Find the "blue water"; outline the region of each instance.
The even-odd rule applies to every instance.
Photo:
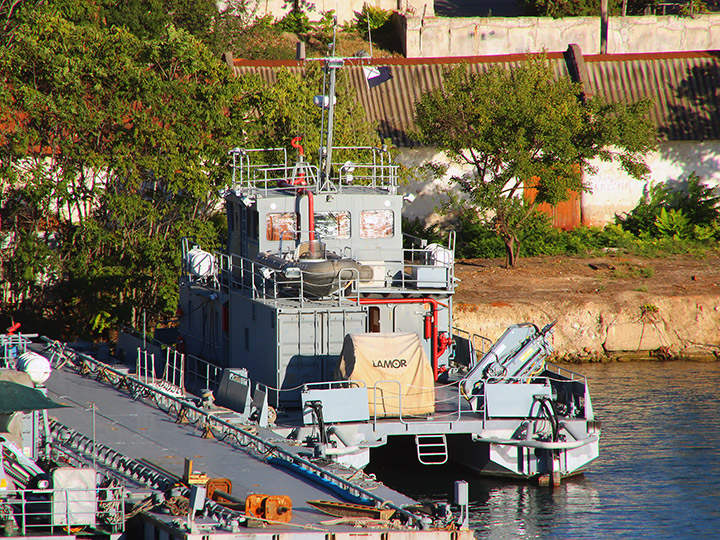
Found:
[[[470,525],[480,539],[684,539],[720,539],[720,363],[666,362],[634,362],[586,365],[572,368],[588,377],[596,415],[603,423],[600,457],[585,476],[565,481],[560,487],[550,488],[528,483],[517,483],[486,479],[457,468],[424,468],[415,473],[379,475],[389,484],[424,500],[449,501],[454,480],[464,479],[470,483]]]

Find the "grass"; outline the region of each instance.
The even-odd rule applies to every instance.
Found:
[[[655,270],[653,266],[649,265],[648,266],[628,263],[624,263],[622,267],[613,269],[610,275],[612,278],[619,279],[648,278],[652,278],[655,274]]]

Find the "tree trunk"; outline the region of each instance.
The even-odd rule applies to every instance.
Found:
[[[519,251],[520,243],[514,235],[508,235],[503,237],[506,253],[506,261],[505,268],[514,268],[518,262],[519,256]]]

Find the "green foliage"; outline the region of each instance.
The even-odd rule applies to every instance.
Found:
[[[502,241],[495,232],[491,223],[481,220],[476,211],[469,208],[463,211],[459,216],[455,228],[457,236],[456,241],[456,255],[460,258],[491,258],[504,256],[504,247]]]
[[[243,94],[240,81],[228,80],[226,68],[196,39],[170,25],[160,40],[141,40],[122,28],[107,29],[90,19],[77,24],[64,17],[52,2],[23,14],[13,48],[1,53],[11,91],[0,104],[0,110],[10,110],[23,120],[4,132],[0,153],[10,204],[3,205],[3,226],[11,226],[20,241],[9,261],[3,261],[4,277],[19,287],[30,284],[13,270],[18,267],[37,269],[38,265],[27,265],[29,259],[44,261],[43,242],[28,243],[41,215],[57,232],[61,246],[52,253],[62,262],[63,281],[55,288],[57,316],[69,311],[81,321],[76,327],[87,327],[98,313],[107,312],[112,319],[132,324],[139,308],[145,307],[157,313],[174,311],[176,293],[164,285],[174,281],[179,261],[175,254],[180,235],[204,228],[217,183],[223,178],[228,137],[249,113],[235,97]],[[24,303],[41,300],[31,296]]]
[[[580,192],[587,190],[582,181],[582,170],[593,171],[590,161],[596,157],[606,161],[618,161],[629,174],[639,178],[648,172],[642,157],[655,146],[655,131],[647,116],[649,102],[609,104],[597,97],[585,102],[578,99],[579,87],[566,77],[557,78],[545,56],[529,57],[523,64],[513,69],[490,67],[483,73],[475,74],[461,68],[446,74],[443,86],[423,95],[417,104],[415,118],[419,131],[417,138],[423,143],[439,147],[458,163],[472,166],[472,173],[454,179],[480,211],[493,216],[493,225],[505,244],[507,265],[513,266],[519,255],[523,230],[538,203],[556,204],[567,199],[569,190]],[[533,201],[523,196],[527,183],[537,191]]]
[[[356,13],[355,23],[354,26],[363,38],[369,39],[368,30],[372,33],[384,27],[389,26],[392,13],[392,11],[374,7],[365,2],[361,11]]]
[[[618,267],[614,268],[610,273],[611,277],[618,279],[626,279],[642,277],[643,278],[650,278],[654,276],[655,270],[653,266],[647,266],[625,263]]]
[[[647,303],[640,306],[640,321],[646,323],[653,324],[658,322],[658,317],[660,310],[658,306],[654,304]]]
[[[687,16],[691,17],[698,14],[705,14],[710,12],[710,11],[706,2],[702,0],[689,0],[689,1],[679,6],[679,15],[683,16]]]
[[[0,64],[5,82],[0,89],[0,172],[3,187],[0,214],[7,248],[0,250],[0,282],[10,284],[11,309],[35,310],[64,321],[77,332],[103,332],[114,323],[135,324],[144,310],[153,318],[165,318],[176,309],[180,238],[193,235],[207,249],[217,248],[225,229],[224,219],[216,217],[217,194],[228,182],[228,147],[275,146],[297,134],[318,138],[320,113],[312,105],[312,96],[319,93],[320,73],[312,70],[304,77],[284,73],[274,85],[264,84],[258,77],[235,78],[204,43],[186,31],[170,24],[156,37],[141,38],[124,27],[110,27],[98,17],[98,9],[78,0],[47,1],[18,15],[12,46],[0,50]],[[338,121],[355,120],[336,132],[338,144],[373,143],[371,127],[356,119],[365,117],[340,80]]]
[[[714,195],[714,190],[704,185],[700,177],[693,172],[685,182],[679,182],[672,184],[657,184],[646,189],[644,197],[632,211],[625,215],[616,217],[616,221],[622,228],[639,236],[654,239],[669,237],[677,239],[692,239],[703,242],[718,239],[717,232],[720,227],[720,208],[716,207],[720,198]]]
[[[446,243],[447,237],[442,231],[438,224],[427,225],[421,220],[417,218],[410,220],[403,217],[402,224],[402,229],[405,236],[404,241],[404,249],[410,249],[416,247],[413,243],[413,239],[421,239],[425,240],[429,243],[438,243],[442,244]]]
[[[308,16],[304,11],[293,9],[276,24],[281,31],[294,33],[300,35],[308,33],[312,28],[312,26]]]
[[[681,211],[672,209],[668,212],[665,208],[662,208],[659,215],[655,218],[655,226],[659,234],[670,237],[682,238],[686,238],[689,231],[689,220]]]
[[[200,39],[207,40],[210,36],[213,21],[219,14],[214,0],[101,0],[100,5],[99,17],[104,20],[109,28],[114,26],[124,28],[139,38],[144,39],[160,39],[164,34],[165,28],[171,25],[184,30]]]
[[[663,257],[672,255],[692,253],[700,256],[709,249],[715,249],[720,238],[720,224],[704,228],[705,236],[701,238],[697,233],[683,237],[671,234],[652,238],[646,234],[636,235],[616,224],[609,224],[603,228],[582,226],[569,231],[563,231],[553,228],[547,215],[536,212],[528,219],[527,227],[523,230],[521,256],[565,255],[572,256],[590,256],[608,253],[624,253],[647,257]],[[460,215],[455,226],[457,233],[457,246],[456,253],[459,258],[496,258],[504,256],[504,248],[501,239],[496,235],[492,220],[482,220],[474,210],[464,210]],[[615,269],[612,274],[615,278],[644,277],[652,277],[654,270],[651,266],[630,267],[626,265]]]
[[[39,235],[28,230],[21,235],[16,234],[11,256],[4,266],[4,277],[7,281],[13,294],[19,296],[29,295],[45,299],[45,294],[50,287],[57,283],[60,276],[60,262],[58,254],[55,250],[51,249],[44,235]]]
[[[296,151],[290,147],[290,140],[296,136],[303,136],[301,143],[306,150],[306,158],[309,162],[317,164],[318,155],[313,149],[320,147],[320,137],[321,109],[313,104],[313,97],[322,92],[321,84],[322,78],[321,66],[316,62],[307,66],[303,76],[297,76],[286,70],[278,70],[276,83],[269,85],[262,85],[253,97],[253,104],[262,121],[254,134],[254,145],[261,147],[277,147],[279,143],[289,148],[289,156],[296,156]],[[357,120],[365,117],[364,111],[356,100],[345,74],[341,71],[337,76],[336,94],[337,100],[334,115],[334,139],[337,146],[381,146],[377,134],[367,122]],[[361,158],[356,155],[336,151],[333,158],[339,161],[368,161],[370,157]]]
[[[583,16],[597,16],[601,13],[598,0],[524,0],[523,4],[527,14],[530,15],[547,16],[555,18]]]
[[[251,59],[260,58],[272,60],[286,60],[295,58],[295,44],[298,39],[287,35],[275,24],[272,15],[260,18],[251,23],[246,24],[239,18],[230,14],[222,13],[216,26],[214,39],[215,49],[217,54],[231,51],[235,58],[244,58]]]
[[[522,4],[527,15],[538,16],[546,16],[554,18],[588,16],[600,16],[600,3],[596,0],[523,0]],[[625,2],[621,0],[608,0],[608,6],[609,16],[619,16],[623,14],[622,9],[624,4],[626,9],[626,15],[644,15],[648,9],[653,10],[660,0],[630,0]],[[701,0],[691,0],[695,2],[702,3]]]

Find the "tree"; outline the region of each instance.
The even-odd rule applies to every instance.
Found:
[[[312,105],[312,96],[320,92],[320,72],[312,68],[304,78],[284,72],[275,84],[266,84],[256,77],[234,78],[227,66],[197,38],[171,24],[153,38],[141,38],[122,27],[105,25],[99,6],[79,0],[48,0],[14,14],[12,40],[0,52],[0,275],[4,299],[12,297],[12,305],[3,305],[3,315],[19,309],[66,322],[73,335],[90,329],[101,330],[116,323],[135,324],[145,309],[154,320],[176,312],[181,237],[192,236],[209,248],[219,247],[224,220],[218,214],[219,192],[230,180],[228,148],[289,145],[292,136],[319,134],[319,110]],[[370,142],[371,131],[365,122],[354,121],[349,132],[338,130],[338,144]],[[353,114],[354,101],[347,99],[338,108],[338,117],[364,118],[364,113]]]
[[[138,37],[144,39],[156,39],[162,37],[164,28],[171,24],[178,28],[186,31],[197,38],[207,41],[210,36],[212,24],[219,14],[217,6],[214,0],[101,0],[100,16],[108,27],[116,26],[125,28]]]
[[[16,299],[27,307],[54,306],[54,317],[77,321],[80,330],[103,312],[110,320],[132,324],[145,308],[152,314],[175,312],[179,237],[192,234],[212,246],[220,236],[213,218],[218,188],[227,180],[227,148],[238,143],[234,136],[254,121],[247,95],[255,93],[258,81],[232,78],[228,68],[197,39],[170,24],[158,39],[141,39],[122,28],[103,26],[97,10],[84,18],[75,8],[83,2],[48,2],[22,12],[15,27],[13,46],[0,52],[2,75],[0,82],[0,172],[6,193],[2,211],[3,229],[12,234],[13,246],[2,253],[2,269]],[[53,285],[54,302],[33,293],[39,282],[45,293]],[[46,255],[50,240],[59,244],[52,259]],[[60,276],[54,283],[43,275]]]
[[[423,95],[416,106],[416,121],[421,142],[439,147],[453,160],[472,166],[473,173],[455,179],[470,201],[494,221],[495,229],[505,242],[507,266],[516,266],[520,247],[519,234],[538,203],[556,204],[568,198],[569,190],[588,191],[582,180],[582,170],[593,172],[590,161],[596,157],[606,161],[617,160],[630,175],[640,179],[649,171],[642,157],[655,146],[655,129],[647,117],[648,101],[608,104],[599,96],[586,100],[580,99],[580,86],[563,77],[556,77],[547,59],[541,55],[527,58],[522,64],[512,68],[492,67],[483,73],[472,74],[460,68],[446,75],[443,86]],[[534,187],[538,193],[532,202],[522,196],[524,187]]]

